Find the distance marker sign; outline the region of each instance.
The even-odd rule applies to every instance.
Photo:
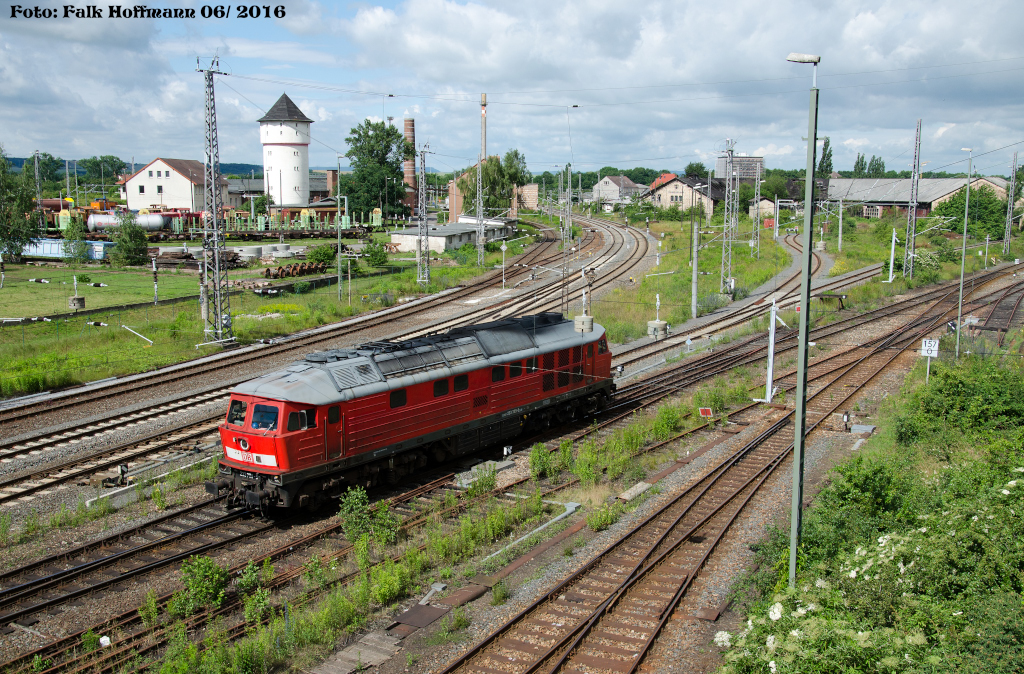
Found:
[[[935,339],[922,339],[921,355],[926,357],[935,358],[939,357],[939,340]]]

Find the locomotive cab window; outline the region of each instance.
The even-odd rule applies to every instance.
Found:
[[[492,382],[499,382],[505,380],[505,367],[503,366],[492,368]]]
[[[537,357],[527,359],[527,373],[532,373],[536,372],[537,368]]]
[[[236,426],[244,426],[244,422],[247,409],[247,402],[240,400],[232,400],[227,417],[227,423]]]
[[[603,354],[607,352],[607,344],[605,338],[602,337],[598,344],[598,353]]]
[[[434,397],[441,397],[447,395],[449,391],[449,383],[447,379],[442,379],[440,380],[436,380],[433,385]]]
[[[407,400],[406,389],[402,389],[400,390],[392,391],[390,394],[390,408],[394,409],[405,405]]]
[[[594,353],[593,352],[593,344],[589,344],[587,350],[587,358],[593,358]]]
[[[328,414],[327,419],[328,423],[333,424],[337,423],[340,419],[340,411],[338,406],[333,406],[328,409]]]
[[[454,378],[454,391],[457,392],[466,390],[469,388],[468,375],[459,375]]]
[[[517,361],[509,364],[509,378],[514,378],[520,376],[522,372],[522,365],[520,361]]]
[[[312,428],[316,428],[315,410],[303,410],[289,413],[287,427],[287,431],[293,431],[304,430]]]
[[[277,407],[267,405],[255,404],[250,425],[252,429],[265,430],[276,430],[278,425],[279,411]]]

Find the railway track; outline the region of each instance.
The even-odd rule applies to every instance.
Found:
[[[762,468],[760,473],[754,473],[751,475],[736,472],[739,468],[734,469],[729,478],[721,478],[720,482],[724,484],[731,481],[735,483],[736,475],[745,475],[747,479],[746,486],[747,492],[743,493],[741,490],[727,500],[723,500],[721,506],[714,511],[714,516],[719,518],[719,520],[710,520],[698,522],[703,528],[694,529],[685,540],[689,541],[687,550],[691,550],[693,544],[698,544],[700,543],[695,536],[700,536],[705,529],[717,527],[716,522],[727,516],[731,512],[738,513],[742,506],[736,505],[742,502],[736,499],[741,499],[744,504],[749,498],[749,496],[760,482],[751,482],[751,480],[758,480],[762,481],[774,468],[769,467],[767,468]],[[858,361],[858,354],[848,354],[843,354],[842,362],[836,363],[837,362],[825,363],[824,361],[816,363],[812,366],[811,377],[812,382],[818,381],[824,378],[830,377],[832,372],[837,368],[841,369],[844,368],[848,371],[860,363],[865,360],[866,356],[860,356]],[[890,355],[894,359],[899,353],[899,351],[892,353],[887,344],[883,344],[875,347],[862,347],[860,352],[869,353],[881,353]],[[852,394],[861,387],[874,375],[870,375],[868,378],[856,384],[856,388],[852,391],[848,381],[844,381],[839,389],[839,392],[845,392],[847,396]],[[814,394],[824,400],[830,386],[834,386],[837,378],[832,381],[817,385],[818,391]],[[758,406],[750,405],[740,411],[730,415],[730,419],[736,419],[738,414],[755,414],[759,413]],[[406,513],[404,527],[415,521],[417,517],[423,517],[423,515],[415,510],[411,510]],[[126,645],[122,646],[120,642],[118,645],[119,649],[125,653],[136,653],[140,650],[133,646]],[[746,470],[752,462],[757,463],[754,459],[748,459],[736,462],[737,466],[742,467]],[[95,667],[95,662],[78,669],[69,669],[65,667],[61,667],[61,671],[85,671],[91,667]],[[915,324],[911,325],[919,331],[931,329],[939,319],[934,319],[931,324],[927,325],[922,328]],[[53,655],[53,650],[56,646],[51,645],[45,653],[41,651],[30,655]],[[765,451],[760,453],[754,452],[748,453],[749,457],[757,457],[763,463]],[[683,436],[694,432],[701,429],[692,429],[674,438],[669,440],[669,442]],[[321,538],[326,535],[330,535],[332,530],[324,530],[315,535]],[[155,642],[145,647],[146,653],[153,648],[158,647],[158,643]],[[831,410],[839,406],[844,398],[840,395],[840,402],[831,406]],[[825,418],[828,414],[828,410],[821,411],[821,418]],[[137,618],[131,618],[127,615],[123,617],[130,622],[133,620],[137,622]],[[665,559],[652,557],[656,561],[653,563],[660,563]],[[835,396],[831,394],[828,398],[830,404],[834,400]],[[239,626],[239,635],[244,632],[244,625]],[[707,549],[708,555],[713,548],[713,544]],[[18,662],[28,662],[26,658],[21,658]],[[816,408],[812,405],[810,409],[813,414]],[[696,512],[696,508],[690,508],[690,511]],[[826,360],[836,361],[835,357]],[[785,379],[786,375],[782,374],[781,379]],[[686,553],[691,558],[694,556],[690,553]],[[290,543],[288,547],[299,543]],[[913,336],[906,343],[911,343]],[[652,566],[648,564],[648,572]],[[96,671],[106,671],[102,668]],[[345,553],[342,549],[339,554]],[[714,473],[710,478],[714,479]],[[728,508],[734,508],[730,512]],[[16,668],[10,671],[18,671]],[[715,492],[717,495],[721,490]],[[978,290],[982,287],[978,285]],[[792,433],[790,429],[790,438]],[[336,532],[336,528],[332,531]],[[778,461],[774,464],[777,465]]]
[[[787,458],[793,447],[792,413],[771,414],[764,429],[696,483],[675,496],[579,570],[523,610],[444,669],[444,673],[527,674],[534,671],[583,673],[597,670],[629,674],[637,670],[666,622],[689,599],[687,592],[721,540],[758,489]],[[909,325],[895,330],[873,347],[862,348],[851,360],[815,377],[828,380],[814,385],[808,399],[808,434],[879,374],[921,335],[933,330],[954,307],[949,294],[936,301]]]
[[[998,346],[1002,346],[1006,335],[1014,324],[1020,304],[1024,296],[1024,281],[1009,287],[1004,291],[989,313],[980,329],[994,331],[998,334],[997,340]]]
[[[99,389],[77,393],[71,390],[65,398],[39,400],[30,398],[20,405],[0,409],[0,425],[26,418],[43,411],[47,412],[75,405],[95,401],[112,395],[149,389],[177,380],[184,376],[192,377],[208,375],[253,359],[291,352],[350,335],[366,329],[387,316],[386,320],[415,316],[434,309],[441,305],[469,295],[501,282],[501,270],[488,272],[476,282],[446,293],[440,293],[421,301],[358,317],[343,323],[272,341],[267,345],[250,346],[248,350],[228,352],[198,364],[183,363],[148,374],[138,375],[123,383],[114,382]],[[545,239],[520,258],[527,264],[544,263],[557,243],[551,229],[543,229]],[[588,231],[583,246],[593,245],[593,236]],[[517,270],[510,276],[515,277],[522,272]]]

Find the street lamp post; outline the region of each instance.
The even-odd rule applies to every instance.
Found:
[[[962,241],[961,270],[959,288],[959,293],[958,308],[956,330],[956,342],[955,355],[957,360],[959,359],[961,338],[961,328],[964,282],[966,254],[966,242],[969,207],[970,187],[973,153],[972,148],[962,148],[962,151],[969,152],[969,160],[966,189],[965,211]]]
[[[796,581],[797,553],[801,532],[805,438],[808,350],[813,228],[816,135],[819,91],[816,85],[816,70],[821,56],[792,53],[786,59],[791,62],[812,64],[813,68],[810,96],[807,142],[807,163],[805,181],[803,249],[801,263],[802,282],[801,282],[797,369],[797,383],[794,420],[794,443],[789,572],[789,587],[795,587]]]

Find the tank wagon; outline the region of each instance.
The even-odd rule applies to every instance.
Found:
[[[611,357],[603,327],[595,324],[593,332],[577,333],[572,322],[553,312],[452,329],[448,332],[400,342],[375,342],[348,349],[308,354],[304,360],[239,385],[231,393],[225,420],[219,427],[224,450],[216,480],[205,483],[210,494],[229,493],[229,504],[253,507],[316,507],[349,487],[391,483],[427,466],[506,441],[533,427],[538,429],[602,410],[614,389],[611,374]]]

